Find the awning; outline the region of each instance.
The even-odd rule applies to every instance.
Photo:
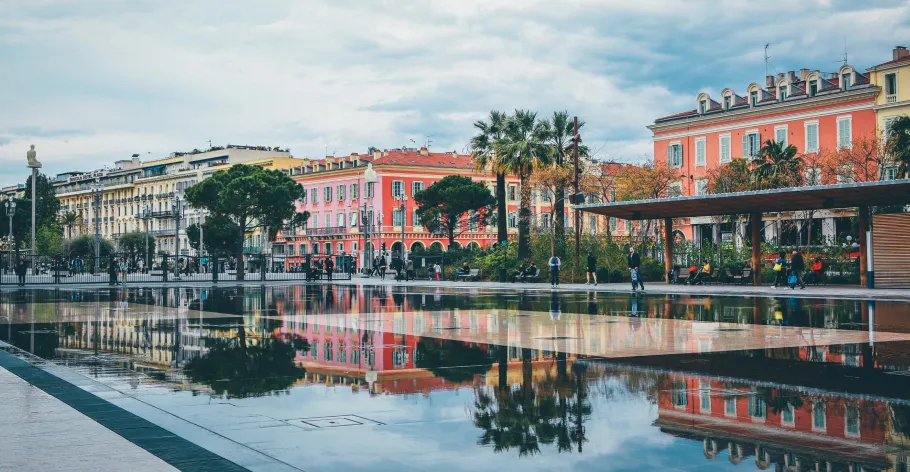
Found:
[[[576,205],[572,208],[601,215],[629,220],[640,220],[670,218],[681,218],[722,215],[850,208],[869,206],[902,205],[910,204],[910,179],[847,184],[801,187],[722,194],[668,198],[599,204]]]

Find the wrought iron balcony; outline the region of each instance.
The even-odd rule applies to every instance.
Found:
[[[173,212],[169,210],[164,210],[166,211],[155,211],[151,212],[151,217],[154,218],[173,218],[174,214]]]
[[[305,230],[305,235],[310,237],[317,236],[330,236],[343,235],[347,234],[347,227],[343,226],[337,226],[335,227],[309,228]]]

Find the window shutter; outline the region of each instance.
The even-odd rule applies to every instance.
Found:
[[[748,149],[749,149],[748,145],[748,141],[749,135],[747,134],[743,134],[742,141],[742,154],[743,158],[749,157]]]
[[[674,146],[672,145],[668,145],[667,148],[667,162],[668,166],[672,167],[675,165],[674,162],[675,159],[673,155]]]

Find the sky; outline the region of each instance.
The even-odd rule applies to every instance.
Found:
[[[296,158],[332,155],[430,143],[431,150],[467,152],[474,122],[497,110],[531,109],[544,117],[565,109],[585,122],[583,137],[598,158],[636,162],[649,158],[653,148],[647,126],[659,117],[694,108],[698,92],[717,94],[728,85],[740,93],[752,82],[764,82],[764,44],[769,43],[771,73],[809,68],[835,72],[846,51],[850,63],[861,70],[890,59],[893,45],[910,45],[910,0],[766,0],[760,4],[744,0],[573,0],[379,0],[259,0],[252,2],[213,0],[0,0],[0,187],[25,181],[27,145],[35,144],[46,174],[96,169],[137,153],[144,159],[163,158],[171,152],[231,144],[289,147]]]

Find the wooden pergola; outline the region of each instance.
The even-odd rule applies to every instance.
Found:
[[[910,204],[910,179],[790,188],[710,195],[667,198],[599,204],[577,205],[575,209],[609,217],[631,220],[664,220],[665,263],[668,274],[673,269],[673,219],[736,214],[750,214],[752,251],[753,285],[760,285],[761,269],[760,231],[762,214],[796,211],[856,208],[859,222],[860,268],[861,285],[867,286],[867,260],[868,256],[866,234],[869,228],[869,207],[877,206]]]

